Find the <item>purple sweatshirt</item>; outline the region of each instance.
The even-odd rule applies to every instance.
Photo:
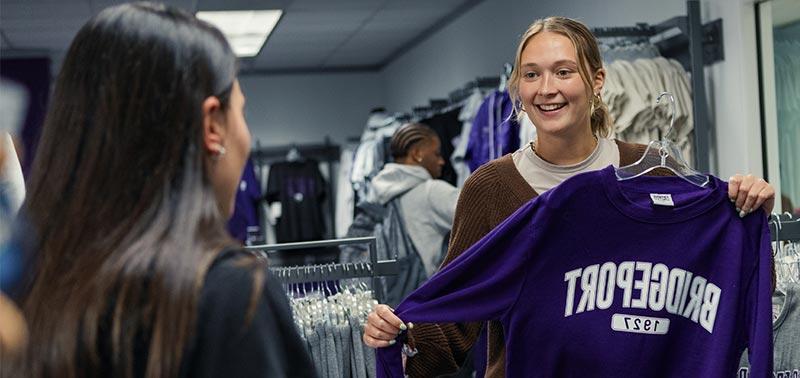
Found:
[[[772,357],[771,320],[771,255],[766,217],[759,211],[740,219],[727,199],[727,184],[713,176],[707,188],[696,187],[676,177],[644,177],[618,182],[611,166],[602,170],[577,175],[528,203],[434,276],[399,305],[395,312],[403,321],[420,323],[501,320],[506,338],[506,375],[512,377],[598,376],[734,377],[743,348],[748,347],[753,377],[771,377]],[[379,377],[402,377],[401,342],[377,352],[377,369]]]
[[[520,144],[519,135],[520,126],[513,115],[513,104],[507,91],[494,91],[485,98],[474,118],[470,133],[464,159],[468,162],[471,173],[487,162],[517,150]]]
[[[244,243],[247,241],[247,227],[260,227],[258,212],[258,208],[259,202],[262,198],[261,189],[259,182],[255,174],[255,168],[252,160],[248,158],[246,162],[236,195],[235,202],[234,212],[227,224],[227,229],[232,237]]]

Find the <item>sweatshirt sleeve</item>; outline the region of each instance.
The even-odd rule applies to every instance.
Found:
[[[279,283],[267,272],[254,308],[252,300],[254,278],[252,269],[237,265],[236,260],[232,258],[220,263],[209,272],[202,292],[196,339],[190,359],[187,376],[198,377],[315,377],[316,373],[293,321],[288,300]]]
[[[427,377],[452,374],[458,370],[476,341],[483,326],[483,322],[471,322],[469,323],[419,323],[409,332],[419,353],[406,361],[406,373],[412,377]],[[451,232],[447,254],[441,266],[448,265],[492,230],[488,219],[497,209],[492,199],[496,197],[491,193],[497,190],[498,173],[492,164],[487,164],[476,171],[467,179],[458,197]]]
[[[523,207],[452,262],[446,266],[422,286],[407,297],[398,307],[395,312],[404,321],[427,323],[438,322],[463,322],[499,319],[515,303],[526,274],[529,251],[534,237],[531,225],[533,216],[540,201],[533,201]],[[401,377],[403,373],[401,362],[401,342],[393,346],[380,349],[377,356],[377,369],[379,377]],[[481,302],[481,306],[474,305]]]
[[[765,219],[761,219],[760,241],[755,245],[758,255],[758,262],[751,277],[747,294],[746,323],[748,327],[748,356],[750,363],[750,377],[773,377],[772,304],[771,300],[773,265],[769,230]]]
[[[452,227],[455,212],[459,194],[459,190],[450,184],[442,180],[431,180],[428,188],[428,202],[436,216],[435,223],[436,225],[446,231],[450,231]]]

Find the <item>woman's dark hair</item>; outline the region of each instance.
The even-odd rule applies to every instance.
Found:
[[[130,3],[107,8],[84,24],[71,44],[58,77],[31,176],[25,209],[38,238],[33,252],[34,269],[22,307],[31,329],[29,349],[18,367],[20,377],[128,376],[167,377],[178,375],[184,352],[193,335],[199,294],[210,265],[223,249],[234,244],[227,234],[205,166],[202,124],[202,102],[211,95],[219,98],[226,112],[237,71],[237,60],[220,31],[180,9],[149,3]],[[255,261],[251,266],[254,276],[254,287],[260,288],[264,273]]]
[[[407,156],[411,148],[418,143],[429,140],[434,137],[438,136],[434,130],[425,124],[417,123],[410,123],[399,127],[392,136],[390,144],[390,151],[392,156],[395,160]]]

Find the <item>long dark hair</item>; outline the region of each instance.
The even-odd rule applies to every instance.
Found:
[[[224,224],[206,171],[202,138],[202,101],[216,95],[227,110],[238,62],[220,31],[181,10],[150,3],[133,3],[106,8],[83,26],[70,46],[56,84],[29,184],[26,212],[38,237],[34,250],[35,268],[24,302],[24,311],[31,329],[30,347],[18,368],[21,376],[95,376],[104,372],[114,376],[170,377],[178,374],[185,349],[192,336],[199,293],[207,270],[221,250],[233,244],[224,231]],[[135,360],[143,354],[147,361]]]

